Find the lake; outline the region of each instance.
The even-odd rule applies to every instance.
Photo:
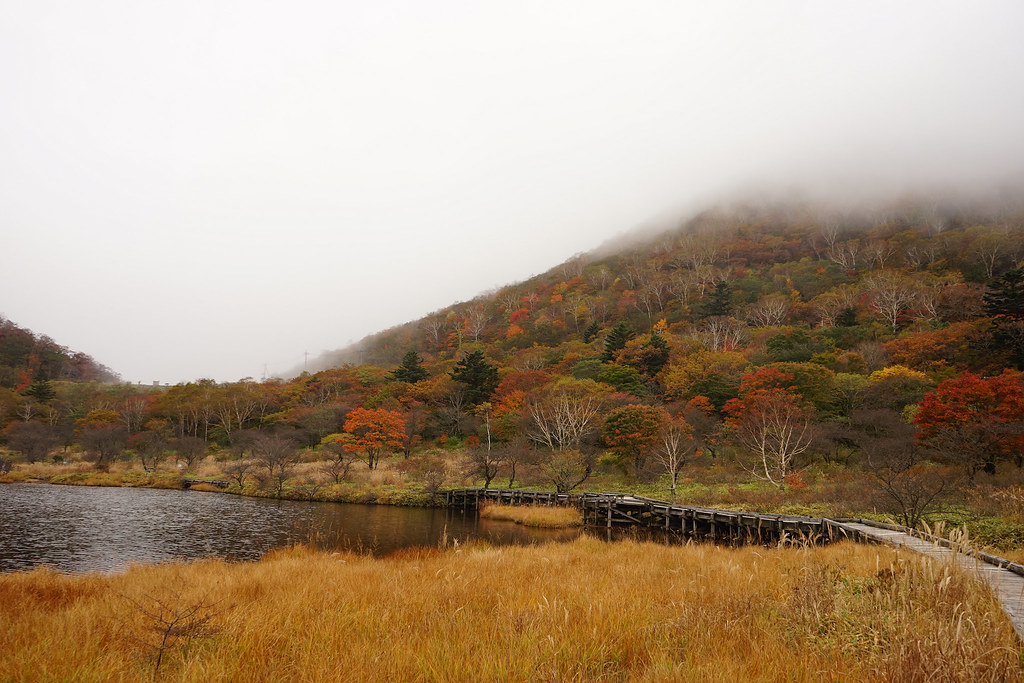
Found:
[[[479,539],[495,545],[522,544],[569,540],[583,532],[579,529],[545,530],[527,528],[513,523],[479,519],[476,513],[444,509],[275,500],[214,493],[170,490],[65,486],[42,484],[0,484],[0,571],[15,571],[45,564],[66,572],[117,572],[132,564],[219,557],[232,561],[256,560],[271,549],[302,542],[329,550],[354,550],[383,556],[406,547],[438,546],[444,538],[460,542]]]

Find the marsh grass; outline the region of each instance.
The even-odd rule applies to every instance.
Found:
[[[479,514],[481,518],[497,520],[510,521],[526,526],[542,528],[560,528],[577,527],[583,525],[582,513],[576,507],[530,505],[516,506],[496,504],[483,504],[480,508]]]
[[[186,605],[215,600],[237,607],[216,613],[202,626],[212,636],[165,652],[158,675],[164,680],[398,680],[405,681],[672,680],[814,681],[829,680],[1022,680],[1020,651],[1012,628],[987,590],[951,565],[925,561],[883,548],[840,544],[823,548],[731,549],[708,545],[666,546],[628,541],[610,544],[583,537],[569,544],[496,548],[477,545],[403,552],[385,559],[291,548],[274,552],[258,563],[231,565],[215,560],[132,568],[125,574],[70,576],[44,570],[0,576],[0,680],[140,680],[153,672],[152,649],[143,648],[124,631],[125,620],[145,628],[137,609],[119,596],[158,595],[168,586],[175,586],[177,600]]]

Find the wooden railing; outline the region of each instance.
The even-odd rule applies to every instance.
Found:
[[[766,542],[788,537],[805,539],[811,542],[826,542],[839,537],[850,537],[849,532],[830,520],[796,515],[755,513],[677,504],[630,494],[611,492],[589,492],[576,494],[541,491],[498,489],[457,489],[445,492],[446,503],[450,508],[475,509],[485,502],[515,505],[529,504],[574,506],[581,510],[585,525],[611,527],[629,525],[676,532],[689,537],[722,540]]]

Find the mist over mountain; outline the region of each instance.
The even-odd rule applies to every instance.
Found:
[[[810,259],[848,268],[848,274],[874,266],[907,272],[960,266],[965,281],[981,283],[999,271],[1017,263],[1024,254],[1024,245],[1018,245],[1024,225],[1024,183],[1014,179],[984,188],[966,186],[909,191],[898,195],[797,191],[769,198],[766,190],[754,197],[727,199],[680,220],[656,219],[584,251],[540,274],[477,295],[367,337],[353,344],[317,355],[285,375],[293,376],[348,364],[394,365],[408,347],[427,353],[436,352],[453,333],[458,340],[469,317],[482,318],[471,335],[475,343],[507,334],[508,317],[522,304],[514,296],[536,290],[547,291],[559,283],[583,277],[586,282],[583,293],[573,293],[576,305],[590,306],[616,287],[641,298],[629,308],[608,300],[599,305],[597,319],[606,322],[614,309],[629,318],[638,329],[650,328],[656,312],[671,323],[684,321],[693,310],[678,282],[679,273],[714,268],[716,273],[707,277],[728,282],[752,266]],[[521,343],[550,344],[563,341],[579,330],[578,315],[575,325],[556,326],[540,339],[533,339],[528,325]],[[786,249],[752,254],[744,253],[750,240],[770,241],[785,236]],[[926,243],[932,259],[923,266],[910,241]],[[860,251],[860,257],[838,256],[839,244]],[[698,243],[708,252],[705,263],[690,253]],[[560,315],[573,319],[562,305]],[[744,298],[756,299],[754,292]]]

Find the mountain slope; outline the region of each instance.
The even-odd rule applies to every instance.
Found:
[[[508,358],[536,348],[556,348],[574,340],[587,343],[617,322],[626,322],[635,332],[647,332],[663,318],[671,331],[703,339],[718,332],[706,329],[708,318],[725,316],[737,321],[736,335],[744,328],[786,325],[832,327],[837,316],[845,312],[847,322],[878,323],[866,336],[878,342],[914,327],[961,321],[981,315],[982,284],[1008,269],[1021,265],[1024,252],[1021,236],[1024,214],[1018,205],[963,201],[944,205],[935,202],[905,201],[858,211],[825,210],[813,206],[735,207],[704,212],[673,230],[631,241],[628,237],[572,259],[543,274],[451,306],[363,339],[357,345],[323,355],[312,366],[321,369],[347,363],[392,366],[411,348],[433,360],[452,360],[468,347],[485,347],[495,358]]]
[[[86,354],[70,350],[44,335],[40,335],[21,327],[0,315],[0,387],[19,390],[29,384],[33,379],[107,382],[118,380],[117,375],[108,368],[98,363]]]

